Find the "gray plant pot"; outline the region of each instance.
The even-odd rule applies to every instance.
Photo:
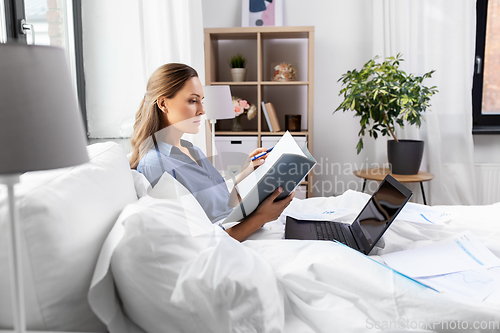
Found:
[[[417,174],[421,164],[424,147],[424,141],[418,140],[400,140],[397,142],[394,140],[389,140],[387,143],[388,160],[391,165],[391,169],[393,174],[410,175]]]

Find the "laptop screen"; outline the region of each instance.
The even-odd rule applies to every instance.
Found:
[[[401,188],[398,183],[392,184],[391,179],[385,179],[380,185],[356,219],[352,224],[353,232],[357,234],[361,239],[363,247],[369,252],[392,222],[395,217],[406,203],[411,195],[411,192],[405,188]]]

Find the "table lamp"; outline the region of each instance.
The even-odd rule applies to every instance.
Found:
[[[64,50],[56,47],[13,44],[0,44],[0,183],[7,184],[9,213],[9,261],[12,296],[13,320],[15,332],[25,332],[26,328],[20,235],[20,227],[14,193],[14,185],[19,183],[21,174],[28,171],[45,170],[73,166],[87,162],[86,139],[82,118],[74,91]]]
[[[211,135],[212,163],[215,167],[215,159],[214,155],[215,145],[215,124],[218,119],[230,119],[235,118],[235,114],[231,96],[230,87],[226,85],[219,86],[203,86],[204,96],[204,108],[207,119],[209,119],[211,124]]]

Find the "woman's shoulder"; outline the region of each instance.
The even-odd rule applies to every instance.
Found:
[[[140,167],[142,168],[147,166],[151,167],[152,166],[156,166],[158,163],[158,158],[155,150],[153,149],[148,150],[145,154],[140,160],[138,164],[138,168]]]

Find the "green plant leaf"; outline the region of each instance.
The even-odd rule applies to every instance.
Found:
[[[357,144],[356,148],[357,150],[357,154],[359,154],[363,148],[363,140],[364,139],[360,138]]]
[[[339,95],[342,95],[344,99],[334,112],[341,110],[344,112],[350,110],[354,111],[356,116],[360,117],[360,129],[358,133],[360,140],[357,146],[358,154],[363,147],[362,141],[366,128],[370,124],[369,134],[377,139],[379,133],[383,136],[390,136],[395,125],[404,126],[404,120],[407,120],[409,124],[419,126],[424,118],[422,113],[429,107],[431,97],[438,92],[437,87],[433,86],[429,88],[423,85],[424,80],[431,77],[435,71],[433,70],[420,76],[413,73],[406,73],[398,67],[404,60],[399,52],[396,57],[389,57],[380,63],[377,56],[365,63],[361,69],[348,70],[338,81],[342,86]]]

